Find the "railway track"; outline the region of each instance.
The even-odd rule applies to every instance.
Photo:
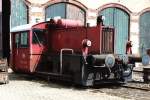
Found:
[[[139,79],[137,81],[136,77],[135,79],[132,79],[134,80],[126,84],[122,85],[121,86],[121,87],[131,89],[135,89],[145,91],[150,91],[150,86],[149,82],[144,82],[143,76],[144,74],[143,70],[133,70],[134,75],[137,76],[138,76]]]
[[[150,84],[140,83],[130,83],[122,86],[121,87],[129,89],[133,89],[145,91],[150,91]]]

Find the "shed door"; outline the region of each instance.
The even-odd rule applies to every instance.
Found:
[[[78,7],[74,5],[66,3],[60,3],[52,5],[51,5],[46,8],[46,12],[45,15],[46,13],[45,17],[46,15],[46,20],[49,20],[51,18],[58,17],[58,16],[62,18],[69,19],[80,20],[84,25],[85,21],[85,11]]]
[[[70,19],[79,20],[83,23],[84,26],[85,20],[85,12],[81,9],[76,6],[69,4],[67,4],[67,8],[66,12],[67,12],[66,18]]]
[[[105,16],[105,20],[104,23],[106,26],[110,26],[115,27],[115,50],[114,50],[116,54],[124,54],[126,50],[126,44],[128,40],[129,26],[129,15],[124,11],[120,9],[116,8],[108,8],[104,9],[104,10],[100,12],[100,16],[101,15]]]
[[[65,11],[66,7],[65,3],[61,3],[57,4],[51,5],[46,8],[46,20],[50,19],[51,18],[57,17],[58,16],[62,18],[63,18],[67,17],[65,15]]]
[[[24,2],[23,0],[11,0],[11,6],[12,4],[11,9],[11,28],[17,26],[21,25],[29,23],[28,22],[28,8]]]
[[[148,12],[147,12],[141,15],[140,18],[140,52],[141,54],[145,53],[145,50],[150,48],[150,11]]]

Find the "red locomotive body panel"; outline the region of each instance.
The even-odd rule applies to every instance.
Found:
[[[54,53],[59,54],[61,49],[65,48],[69,48],[74,50],[75,53],[77,53],[81,54],[82,46],[82,41],[87,38],[88,39],[92,42],[92,46],[90,47],[89,52],[94,54],[95,53],[99,54],[100,52],[100,46],[101,42],[100,41],[101,37],[100,39],[101,31],[101,27],[89,27],[91,28],[83,27],[76,27],[74,28],[70,28],[62,29],[64,28],[60,29],[61,28],[57,29],[51,30],[48,32],[50,33],[49,40],[50,47],[52,52],[50,53]]]
[[[33,26],[32,27],[32,33],[30,35],[30,40],[31,38],[30,45],[31,43],[30,48],[30,72],[34,72],[37,66],[41,59],[41,57],[45,51],[46,49],[46,45],[45,45],[41,43],[40,44],[40,40],[39,43],[33,43],[33,36],[37,34],[35,33],[34,35],[34,29],[45,30],[46,26],[46,23],[40,23],[38,24],[37,24]],[[40,34],[44,37],[45,40],[46,38],[46,32],[45,31]],[[35,37],[38,39],[38,38],[36,35]]]

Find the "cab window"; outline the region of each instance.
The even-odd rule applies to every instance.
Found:
[[[21,34],[20,38],[21,36],[20,42],[20,46],[23,47],[27,47],[28,45],[28,32],[21,32],[20,36]]]
[[[33,29],[32,33],[33,31],[32,38],[32,43],[35,44],[40,44],[40,45],[44,43],[44,36],[45,30],[41,29]]]
[[[15,34],[15,46],[18,48],[24,47],[28,47],[28,32],[17,32],[19,33]]]
[[[15,44],[18,48],[19,44],[19,34],[15,34]]]

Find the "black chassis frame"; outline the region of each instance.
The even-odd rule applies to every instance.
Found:
[[[36,70],[36,71],[41,72],[46,72],[48,77],[51,78],[53,78],[57,76],[62,77],[60,78],[57,77],[57,79],[71,81],[73,81],[73,83],[85,86],[94,86],[95,84],[112,83],[123,83],[128,81],[131,80],[132,76],[132,72],[133,64],[126,64],[128,65],[120,64],[115,64],[113,68],[111,69],[114,74],[115,72],[115,70],[117,74],[113,75],[112,73],[110,73],[108,68],[107,68],[104,63],[102,66],[96,66],[88,64],[82,55],[72,54],[63,54],[62,58],[62,69],[60,69],[60,55],[51,55],[43,56],[44,58],[44,63],[42,62],[41,61],[39,65]],[[130,72],[125,70],[130,69]],[[121,76],[116,76],[118,73]],[[116,68],[121,68],[119,69],[114,69]],[[45,62],[45,65],[40,65],[43,64],[44,64]],[[45,67],[47,68],[44,68]],[[63,71],[60,71],[61,70]]]

